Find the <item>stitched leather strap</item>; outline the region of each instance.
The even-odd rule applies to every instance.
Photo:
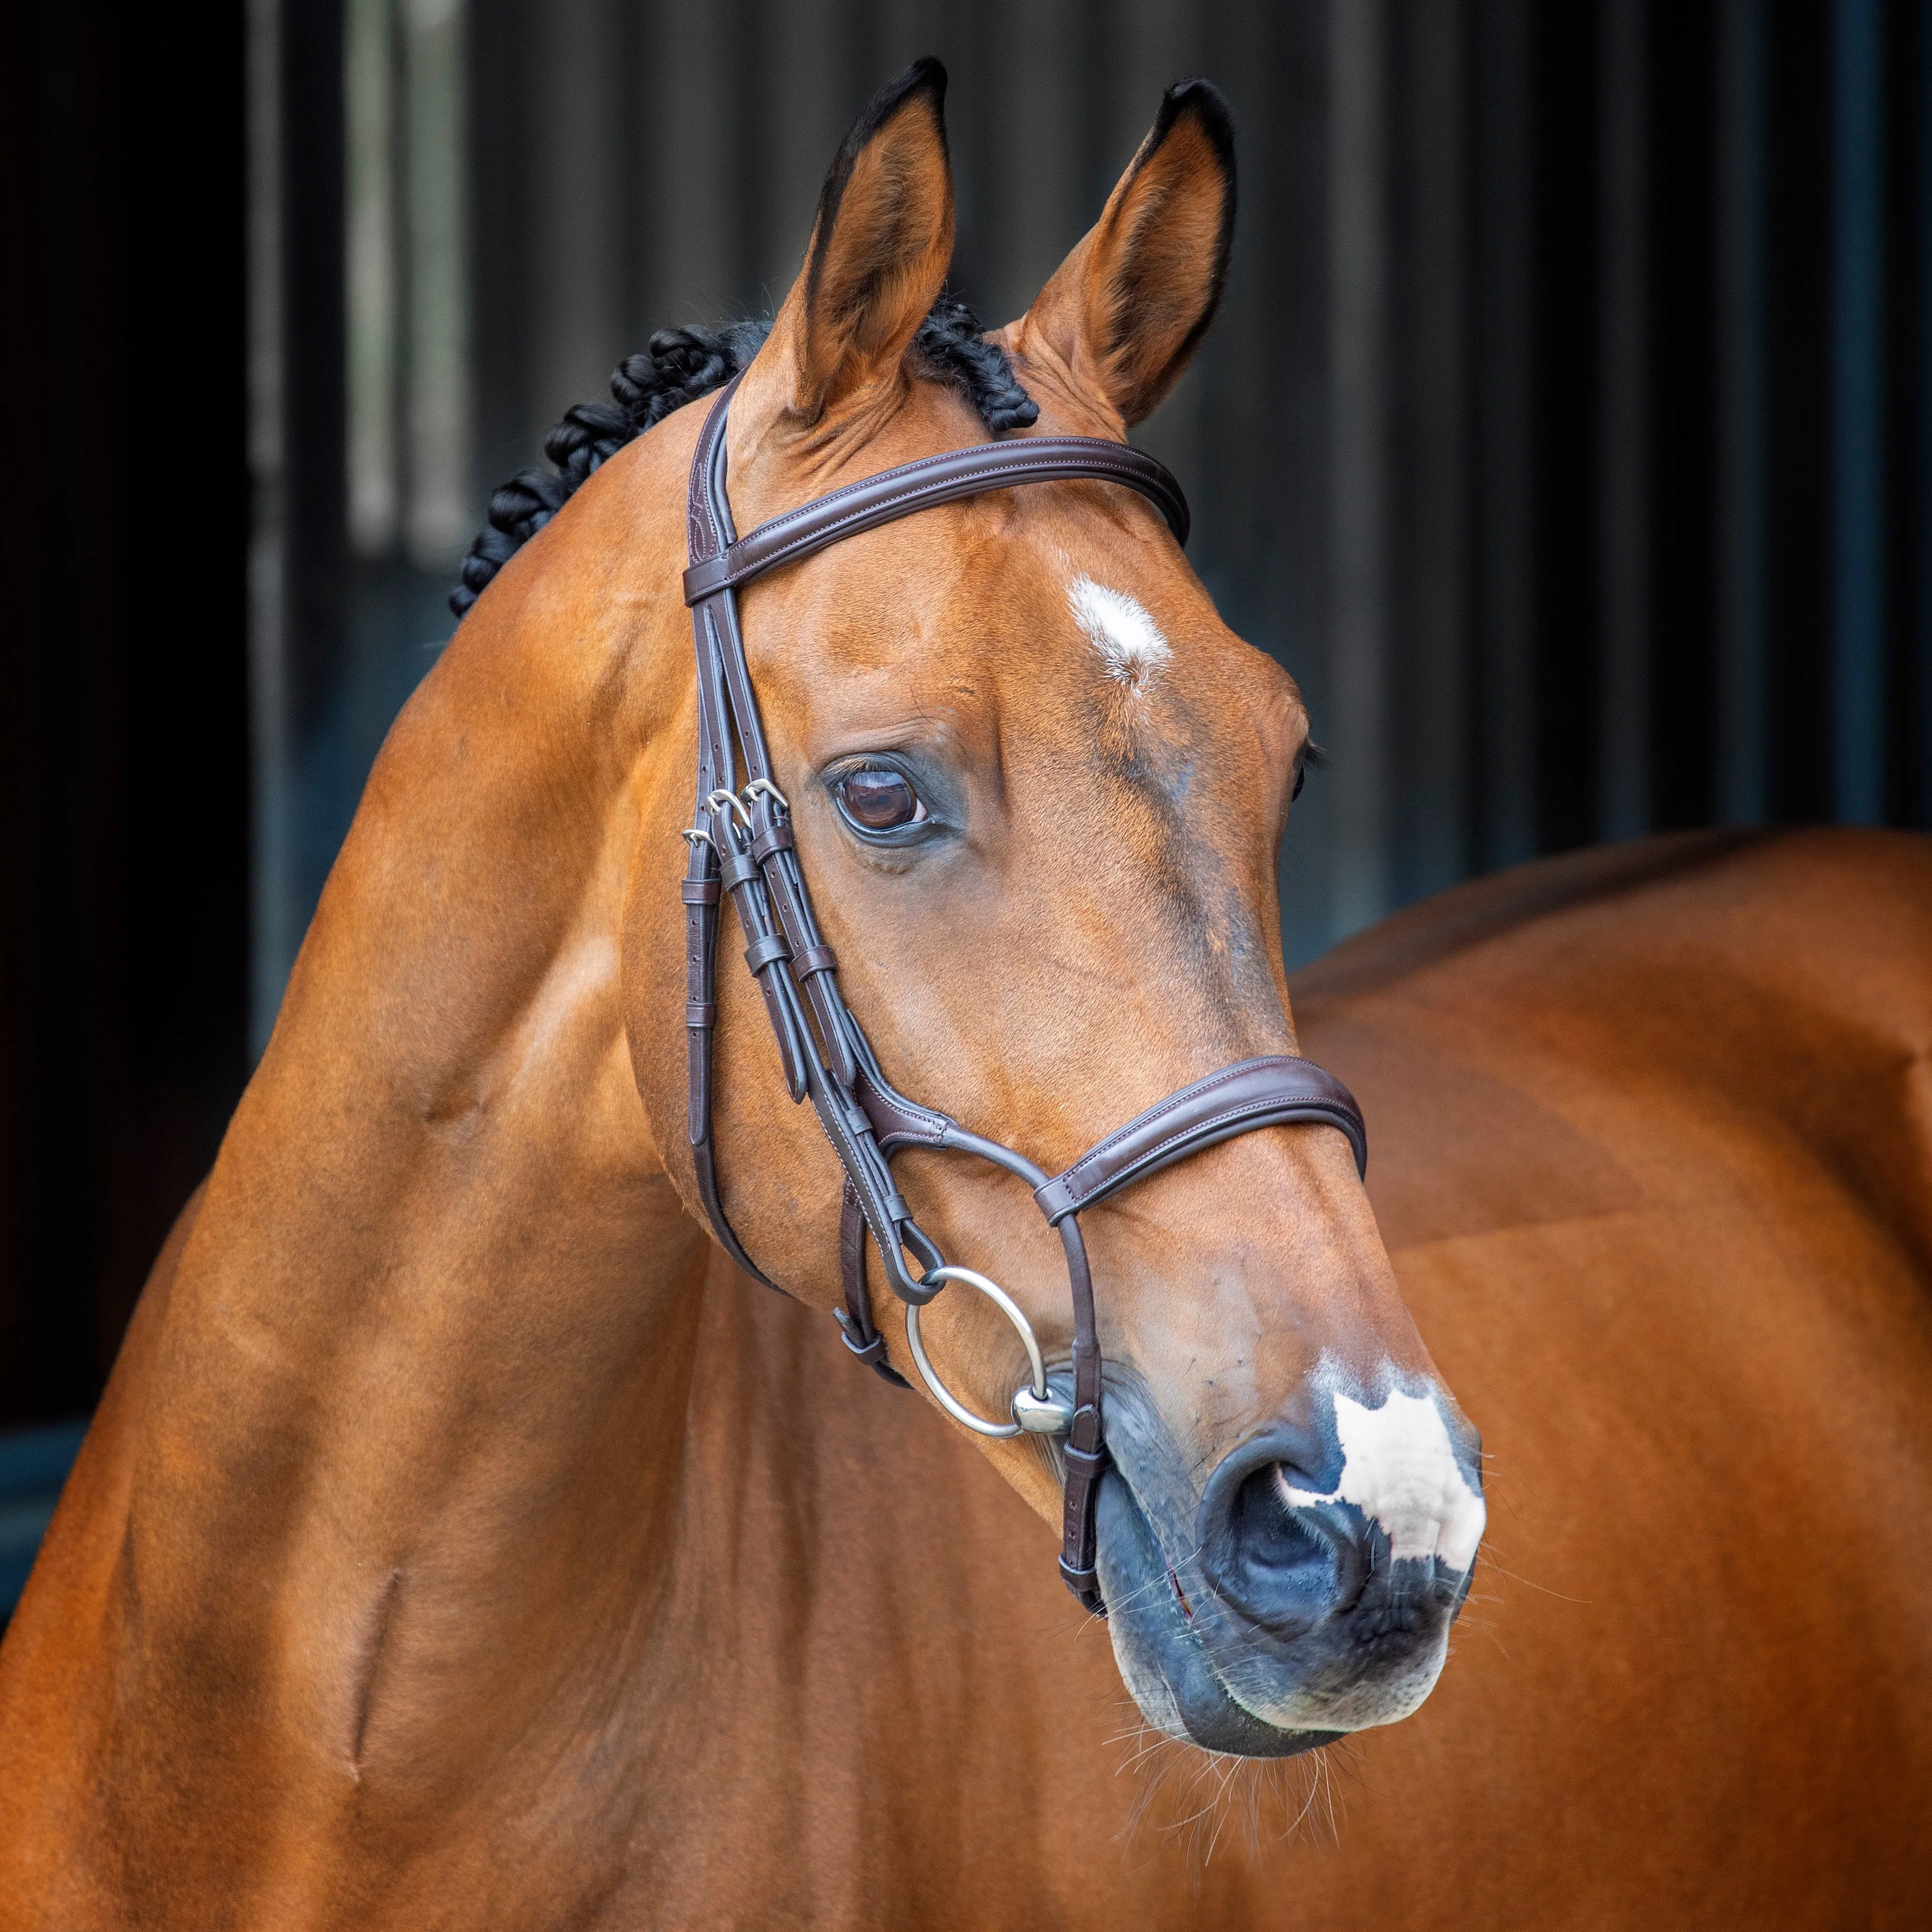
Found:
[[[770,570],[812,554],[842,539],[934,506],[1022,483],[1090,479],[1122,484],[1146,496],[1160,510],[1178,542],[1185,545],[1190,523],[1185,500],[1172,474],[1155,460],[1124,444],[1086,437],[1021,437],[920,460],[863,479],[766,523],[716,554],[700,554],[695,544],[683,580],[686,602],[694,606],[725,590],[741,587]]]
[[[1042,1210],[1053,1224],[1183,1159],[1228,1138],[1270,1125],[1309,1122],[1334,1125],[1349,1138],[1360,1174],[1366,1174],[1366,1133],[1358,1107],[1343,1084],[1315,1064],[1295,1056],[1276,1055],[1238,1062],[1181,1088],[1108,1136],[1035,1193]]]

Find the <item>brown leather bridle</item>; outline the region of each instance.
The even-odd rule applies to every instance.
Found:
[[[1278,1054],[1238,1062],[1185,1086],[1112,1133],[1058,1175],[894,1090],[838,988],[836,958],[818,931],[799,862],[787,802],[774,782],[740,630],[736,591],[764,572],[926,507],[1018,484],[1080,478],[1124,484],[1151,500],[1184,544],[1190,520],[1180,486],[1160,464],[1123,444],[1088,437],[1024,437],[969,448],[907,464],[828,494],[737,538],[726,496],[724,430],[736,378],[712,406],[694,452],[686,506],[690,560],[683,585],[694,624],[698,704],[698,788],[682,897],[686,909],[688,1135],[700,1196],[718,1239],[740,1268],[772,1288],[733,1232],[721,1204],[710,1122],[716,944],[720,890],[730,892],[747,944],[745,958],[763,994],[794,1103],[808,1097],[845,1172],[840,1245],[846,1306],[836,1315],[851,1352],[902,1388],[872,1322],[865,1278],[865,1235],[872,1234],[890,1286],[909,1310],[908,1332],[921,1372],[947,1400],[926,1368],[912,1315],[952,1278],[992,1287],[970,1270],[950,1269],[894,1186],[890,1157],[910,1144],[975,1155],[1023,1179],[1063,1243],[1073,1306],[1072,1401],[1014,1399],[1021,1426],[1065,1438],[1062,1576],[1082,1605],[1104,1615],[1095,1562],[1095,1498],[1107,1458],[1102,1408],[1102,1360],[1080,1212],[1180,1160],[1238,1135],[1278,1124],[1318,1121],[1344,1132],[1364,1173],[1366,1135],[1358,1106],[1340,1081],[1304,1058]],[[1031,1330],[1001,1294],[1034,1354]]]

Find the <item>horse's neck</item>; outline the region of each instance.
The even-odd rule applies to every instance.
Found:
[[[637,650],[556,607],[567,585],[551,586],[542,640],[519,634],[514,598],[472,622],[392,734],[297,966],[270,1049],[236,1117],[173,1284],[146,1408],[127,1549],[146,1646],[192,1642],[214,1654],[268,1720],[309,1746],[322,1789],[382,1760],[423,1768],[488,1748],[485,1732],[529,1730],[560,1689],[641,1634],[669,1546],[706,1245],[667,1180],[634,1086],[622,1012],[619,924],[658,718],[677,690],[668,673],[628,667]],[[158,1677],[179,1682],[178,1659],[155,1658]]]

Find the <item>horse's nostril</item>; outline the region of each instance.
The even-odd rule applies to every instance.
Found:
[[[1370,1553],[1357,1512],[1346,1509],[1292,1508],[1284,1497],[1280,1466],[1269,1464],[1252,1472],[1238,1488],[1229,1523],[1232,1562],[1222,1567],[1222,1587],[1260,1622],[1272,1626],[1312,1622],[1348,1610],[1360,1597],[1369,1573]]]
[[[1242,1485],[1236,1501],[1233,1527],[1236,1546],[1246,1564],[1283,1571],[1330,1562],[1332,1555],[1328,1539],[1318,1534],[1299,1511],[1290,1510],[1282,1497],[1274,1465],[1255,1472]]]

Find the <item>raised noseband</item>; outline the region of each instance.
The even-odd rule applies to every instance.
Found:
[[[845,1306],[837,1315],[849,1349],[900,1387],[872,1320],[866,1284],[865,1240],[872,1235],[888,1283],[904,1304],[913,1364],[949,1414],[982,1434],[1010,1436],[1024,1429],[1060,1436],[1065,1500],[1060,1574],[1082,1604],[1104,1615],[1095,1564],[1095,1499],[1106,1464],[1100,1349],[1080,1212],[1174,1162],[1238,1134],[1290,1123],[1328,1124],[1345,1133],[1364,1172],[1366,1139],[1360,1110],[1342,1083],[1307,1060],[1281,1054],[1244,1060],[1195,1080],[1114,1132],[1058,1175],[893,1089],[838,988],[836,957],[819,934],[798,861],[786,800],[774,782],[740,631],[735,591],[764,572],[926,507],[1018,484],[1089,479],[1125,485],[1154,503],[1178,542],[1186,542],[1189,514],[1178,483],[1160,464],[1138,452],[1100,439],[1026,437],[953,452],[862,479],[736,538],[725,487],[724,431],[736,378],[713,403],[694,450],[686,510],[691,562],[683,580],[697,650],[699,734],[697,800],[682,895],[686,912],[688,1136],[700,1195],[718,1240],[742,1268],[772,1287],[729,1226],[719,1196],[710,1124],[716,927],[720,897],[731,896],[794,1102],[808,1098],[845,1171],[840,1244]],[[1073,1315],[1072,1402],[1052,1393],[1031,1324],[1002,1288],[974,1270],[949,1265],[896,1190],[890,1157],[914,1144],[988,1160],[1024,1180],[1063,1242]],[[952,1280],[971,1285],[1003,1309],[1027,1347],[1031,1381],[1012,1398],[1012,1422],[990,1423],[957,1401],[932,1369],[920,1331],[919,1310]]]
[[[1264,1126],[1306,1121],[1334,1126],[1349,1138],[1360,1175],[1366,1174],[1366,1128],[1354,1098],[1337,1079],[1312,1063],[1294,1056],[1277,1055],[1238,1062],[1192,1083],[1136,1117],[1035,1192],[1035,1198],[1051,1224],[1093,1204],[1180,1160],[1236,1136]]]

